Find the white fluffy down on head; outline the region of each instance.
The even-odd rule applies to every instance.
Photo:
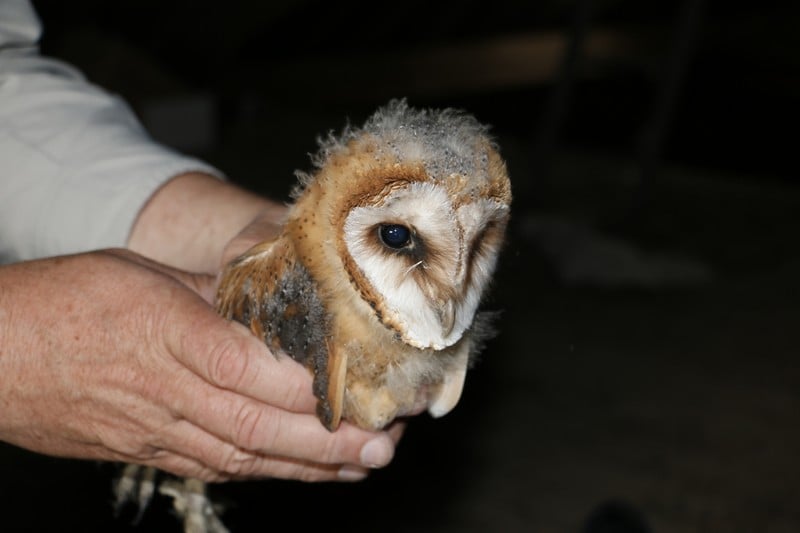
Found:
[[[369,138],[378,141],[377,148],[389,159],[400,164],[423,162],[427,173],[434,180],[443,180],[455,173],[478,183],[487,179],[488,161],[486,153],[475,153],[478,146],[495,146],[486,126],[479,123],[473,116],[455,109],[433,110],[411,108],[404,99],[392,101],[372,115],[361,128],[348,126],[338,136],[331,133],[326,137],[318,139],[320,149],[312,158],[313,165],[321,169],[333,154],[348,152],[352,141]],[[314,178],[311,174],[298,173],[302,185],[306,185]]]

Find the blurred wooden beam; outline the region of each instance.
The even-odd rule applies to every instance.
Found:
[[[318,101],[339,100],[383,99],[394,96],[437,96],[491,91],[538,85],[552,81],[557,73],[568,43],[568,35],[559,31],[503,36],[476,42],[469,41],[383,52],[366,50],[358,53],[317,55],[270,68],[264,90],[288,96],[311,97]],[[635,55],[635,41],[628,33],[604,29],[596,29],[586,34],[583,75],[592,75],[604,61]]]

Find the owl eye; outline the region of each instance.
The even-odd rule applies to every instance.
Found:
[[[387,247],[395,249],[400,249],[409,245],[411,241],[411,232],[409,228],[405,226],[397,224],[382,224],[379,229],[379,235],[381,240]]]

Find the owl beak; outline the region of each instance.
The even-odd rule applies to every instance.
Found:
[[[436,307],[436,313],[442,329],[442,336],[445,338],[449,337],[454,328],[455,320],[455,306],[452,300],[440,301]]]

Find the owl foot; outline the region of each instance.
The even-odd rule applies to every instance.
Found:
[[[118,515],[124,506],[130,503],[134,504],[137,508],[137,513],[133,523],[139,522],[145,509],[147,508],[154,494],[156,486],[156,469],[153,467],[148,467],[132,464],[126,464],[121,476],[116,482],[114,487],[115,505],[115,510]]]
[[[229,533],[227,529],[217,515],[219,511],[207,496],[205,483],[195,479],[170,479],[163,482],[158,486],[159,493],[171,497],[175,511],[183,518],[184,533]]]
[[[132,504],[138,508],[133,522],[138,523],[151,501],[157,489],[160,494],[172,498],[173,508],[183,521],[184,533],[229,533],[217,515],[222,510],[212,503],[206,493],[206,484],[196,479],[170,478],[157,481],[157,468],[131,464],[127,464],[114,487],[115,509],[118,515],[126,505]]]

